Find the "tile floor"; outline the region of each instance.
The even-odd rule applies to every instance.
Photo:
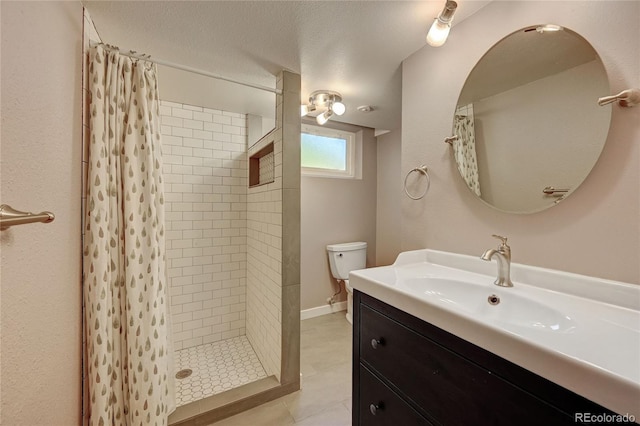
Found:
[[[217,426],[351,426],[351,326],[345,318],[345,311],[301,321],[301,390],[242,413],[214,423]]]
[[[186,369],[192,370],[192,374],[184,379],[175,379],[176,387],[176,405],[179,407],[185,404],[211,396],[265,377],[266,373],[256,355],[246,336],[238,337],[176,351],[175,356],[175,368],[176,372]]]

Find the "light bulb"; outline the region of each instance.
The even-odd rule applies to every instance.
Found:
[[[446,41],[451,27],[451,23],[454,17],[455,12],[457,8],[457,3],[451,0],[447,0],[444,8],[442,11],[434,21],[427,35],[426,42],[433,47],[441,47]]]
[[[563,28],[561,26],[552,24],[545,24],[547,25],[540,26],[535,29],[539,33],[550,32],[554,32],[561,31]]]
[[[328,110],[321,114],[316,117],[316,120],[319,125],[324,125],[329,119],[333,113],[331,109],[328,109]]]
[[[338,101],[333,103],[332,108],[333,112],[337,115],[340,116],[344,114],[346,110],[346,107],[342,102]]]
[[[441,22],[440,20],[436,18],[429,31],[427,35],[426,40],[428,44],[434,47],[439,47],[443,45],[446,41],[450,30],[450,24]]]

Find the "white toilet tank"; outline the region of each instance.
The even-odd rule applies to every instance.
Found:
[[[331,271],[334,278],[338,279],[347,280],[349,277],[349,272],[354,270],[363,269],[366,267],[366,256],[367,242],[352,242],[348,243],[327,245],[327,249]]]

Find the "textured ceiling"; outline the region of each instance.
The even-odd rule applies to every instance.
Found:
[[[313,90],[326,89],[341,92],[348,111],[338,120],[371,128],[391,130],[400,127],[401,107],[401,62],[425,45],[425,36],[432,21],[444,5],[444,1],[144,1],[84,1],[103,42],[142,52],[164,60],[210,71],[218,75],[275,88],[275,75],[283,69],[302,74],[302,102]],[[486,5],[489,1],[460,1],[454,25]],[[357,112],[356,106],[371,105],[376,109],[369,113]]]

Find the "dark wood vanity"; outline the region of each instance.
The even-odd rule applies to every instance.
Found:
[[[353,341],[353,425],[373,426],[380,425],[406,426],[411,425],[503,425],[507,426],[542,425],[570,425],[581,424],[579,412],[589,415],[615,415],[611,411],[496,355],[417,318],[356,290],[354,296]]]

